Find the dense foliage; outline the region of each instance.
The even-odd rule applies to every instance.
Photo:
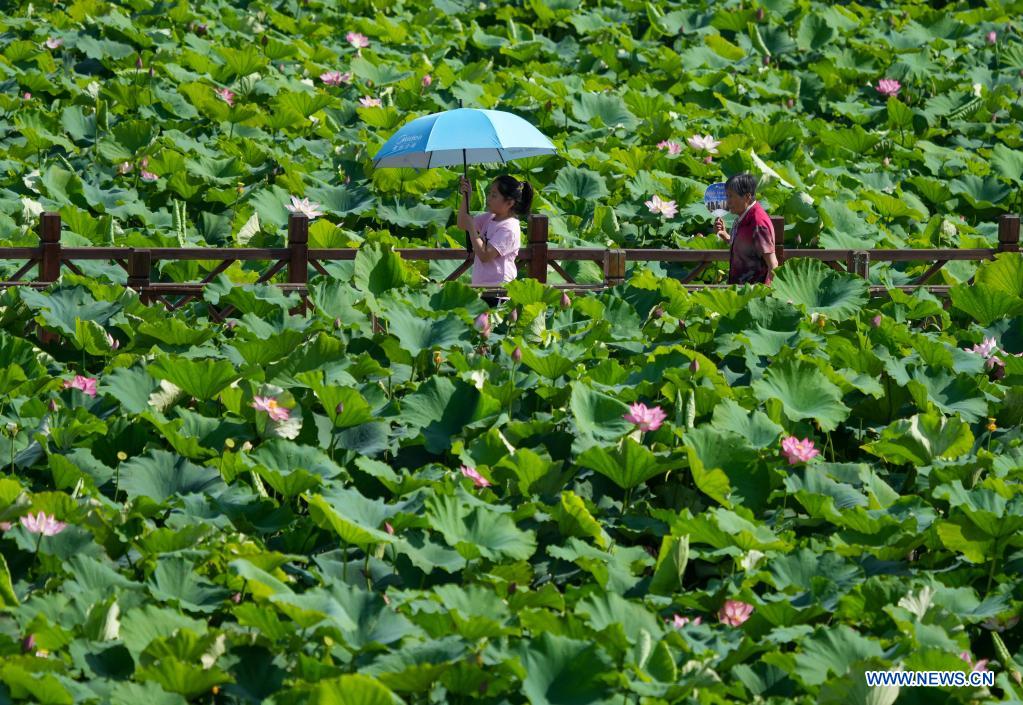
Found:
[[[1,18],[0,240],[30,245],[39,210],[60,209],[67,244],[278,245],[293,196],[319,206],[310,233],[312,246],[362,244],[357,258],[310,281],[311,310],[276,288],[253,285],[260,265],[234,265],[182,310],[142,305],[114,263],[84,262],[47,291],[9,288],[0,303],[0,702],[80,703],[551,703],[866,703],[1018,700],[1023,695],[1019,615],[1023,592],[1023,256],[1006,252],[989,263],[947,265],[948,305],[923,292],[868,301],[867,282],[805,259],[786,262],[772,286],[689,292],[658,269],[634,271],[623,286],[571,298],[529,279],[509,286],[510,302],[491,312],[463,282],[427,283],[444,270],[401,261],[393,245],[462,239],[449,227],[455,172],[371,171],[372,153],[407,118],[464,103],[528,114],[561,148],[561,157],[518,162],[561,241],[709,247],[703,185],[742,168],[765,175],[764,200],[790,223],[789,239],[832,246],[993,246],[995,218],[1021,199],[1020,2],[943,8],[900,2],[873,8],[802,1],[582,5],[572,0],[499,5],[442,0],[426,3],[112,3],[87,0],[42,8],[24,2]],[[866,689],[864,670],[995,670],[994,688]],[[164,278],[194,280],[207,263],[161,263]],[[913,272],[874,266],[876,280],[898,284]],[[219,323],[210,307],[234,309]]]

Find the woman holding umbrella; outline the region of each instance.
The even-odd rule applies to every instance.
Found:
[[[521,243],[521,225],[518,219],[529,216],[533,197],[533,190],[530,184],[505,174],[498,177],[489,185],[486,201],[486,212],[473,216],[469,209],[469,201],[472,191],[471,183],[464,177],[460,177],[461,206],[458,212],[458,228],[467,230],[475,257],[472,274],[472,285],[477,286],[501,286],[516,278],[517,270],[515,262]]]

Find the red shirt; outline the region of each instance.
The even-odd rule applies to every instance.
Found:
[[[772,277],[763,255],[775,252],[775,233],[769,216],[758,202],[754,202],[744,215],[733,225],[730,240],[730,262],[728,284],[759,283],[771,284]]]

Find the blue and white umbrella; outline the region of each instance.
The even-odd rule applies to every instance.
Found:
[[[481,109],[460,108],[417,118],[399,129],[384,145],[374,158],[374,167],[399,167],[426,168],[484,163],[503,163],[520,158],[557,153],[553,143],[536,128],[524,119],[508,112]]]
[[[480,109],[459,108],[417,118],[399,129],[384,145],[374,158],[374,167],[393,167],[428,168],[461,165],[466,176],[468,164],[491,163],[505,163],[515,159],[557,153],[553,143],[535,127],[522,118],[508,112]],[[473,251],[466,234],[466,251]]]

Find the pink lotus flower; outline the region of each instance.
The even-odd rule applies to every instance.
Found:
[[[9,522],[0,522],[0,530],[5,531],[5,532],[11,530],[12,526],[13,525]]]
[[[81,375],[77,375],[71,380],[65,380],[63,385],[65,389],[77,389],[91,397],[95,397],[97,393],[97,379],[86,377]]]
[[[726,600],[724,604],[720,609],[718,613],[719,620],[723,623],[734,627],[738,627],[748,620],[754,609],[752,605],[740,601]]]
[[[997,32],[992,30],[988,32],[986,36],[986,40],[988,44],[993,45],[997,43]]]
[[[360,98],[359,102],[365,107],[382,107],[382,101],[378,98],[374,98],[367,96]]]
[[[650,200],[644,202],[651,213],[659,214],[669,219],[675,216],[678,211],[677,206],[675,202],[662,200],[658,195],[654,195]]]
[[[324,84],[332,86],[338,86],[344,83],[350,83],[352,79],[352,74],[348,72],[331,71],[320,74],[320,79]]]
[[[148,182],[154,182],[158,180],[158,175],[152,172],[142,169],[140,172],[140,176],[143,181]]]
[[[666,150],[669,155],[677,155],[681,153],[682,147],[679,143],[672,141],[666,141],[668,140],[657,143],[657,149]]]
[[[110,346],[111,350],[115,350],[119,349],[120,343],[115,337],[108,333],[106,336],[109,347]]]
[[[311,219],[322,216],[325,214],[318,210],[322,205],[312,202],[307,198],[299,199],[295,196],[291,196],[291,204],[285,206],[286,210],[293,213],[297,213],[305,215]]]
[[[984,358],[988,358],[998,349],[996,340],[992,337],[989,337],[984,339],[981,344],[975,344],[970,351],[974,353],[979,354]]]
[[[127,174],[132,172],[134,167],[130,162],[126,161],[121,163],[118,167],[118,172],[123,175]]]
[[[64,39],[49,37],[45,42],[45,47],[51,50],[54,50],[60,47],[64,43]]]
[[[479,314],[474,321],[474,326],[476,330],[480,332],[483,337],[487,337],[491,331],[491,326],[488,314],[486,312]]]
[[[23,99],[26,100],[31,100],[32,96],[33,95],[29,92],[25,92],[23,95]]]
[[[29,514],[20,518],[20,522],[29,533],[40,534],[44,536],[54,536],[58,534],[66,528],[66,523],[57,521],[55,517],[48,516],[45,512],[41,511],[35,515]]]
[[[666,418],[666,414],[661,408],[656,406],[648,407],[641,403],[636,403],[629,406],[630,413],[623,415],[624,420],[637,425],[640,431],[656,431],[662,424]]]
[[[694,618],[685,617],[681,615],[675,614],[671,623],[675,629],[679,629],[691,623],[694,626],[701,624],[701,617],[698,616]]]
[[[258,411],[265,411],[273,421],[283,421],[290,418],[290,410],[278,404],[277,400],[272,397],[266,397],[254,396],[251,406]]]
[[[706,151],[710,154],[717,154],[717,148],[720,144],[720,141],[716,140],[710,135],[702,135],[697,134],[688,138],[687,142],[692,149]]]
[[[346,40],[354,47],[358,49],[364,48],[369,46],[369,39],[363,34],[355,32],[348,32],[346,35]]]
[[[894,96],[898,94],[901,88],[901,84],[898,80],[884,78],[879,81],[878,82],[876,89],[878,93],[887,96]]]
[[[232,107],[234,106],[235,93],[227,88],[223,88],[215,90],[216,95]]]
[[[805,439],[799,440],[791,436],[785,438],[782,442],[782,450],[790,465],[794,465],[800,462],[806,462],[819,455],[819,451],[814,447],[814,442],[809,439]]]
[[[986,666],[989,661],[988,659],[981,659],[974,663],[969,652],[968,651],[964,651],[959,654],[959,658],[966,662],[971,668],[972,672],[985,672],[988,670]]]
[[[471,479],[477,488],[481,488],[490,487],[492,483],[480,474],[476,469],[463,465],[460,468],[462,475]]]
[[[703,160],[705,164],[709,164],[713,163],[713,158],[711,155],[707,155]]]

